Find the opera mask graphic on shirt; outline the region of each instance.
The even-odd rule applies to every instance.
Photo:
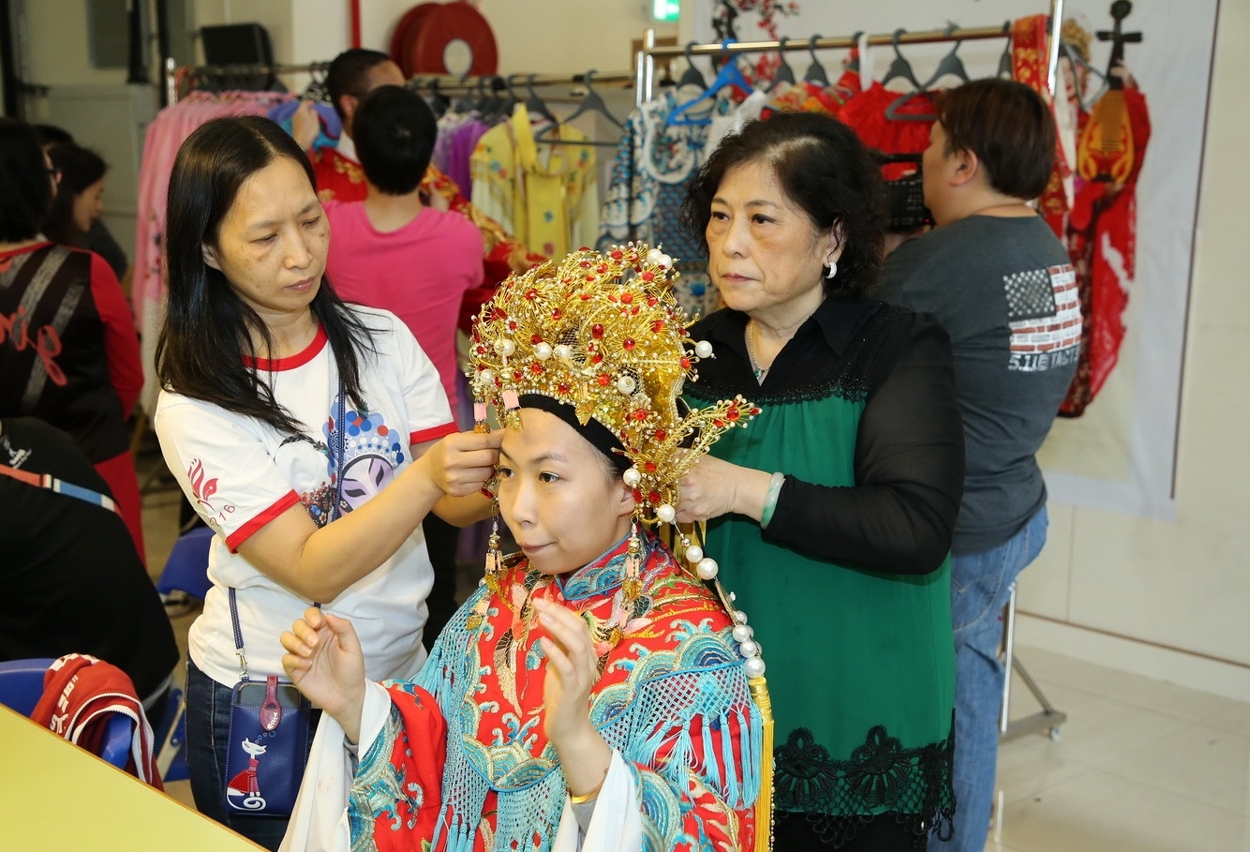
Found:
[[[396,470],[406,457],[406,435],[387,426],[381,413],[360,413],[344,406],[344,420],[341,438],[336,432],[333,418],[329,419],[323,428],[328,448],[328,471],[332,483],[341,470],[340,511],[346,513],[358,508],[387,486],[395,477]],[[341,464],[337,456],[339,446],[343,448]]]

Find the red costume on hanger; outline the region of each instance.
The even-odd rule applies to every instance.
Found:
[[[1068,247],[1080,294],[1083,325],[1081,349],[1076,374],[1058,414],[1078,418],[1100,390],[1118,361],[1118,352],[1125,335],[1123,316],[1136,269],[1136,208],[1135,189],[1151,130],[1146,99],[1129,77],[1121,91],[1130,136],[1128,150],[1132,152],[1131,164],[1117,174],[1122,180],[1088,180],[1073,172],[1058,141],[1055,168],[1038,205],[1046,220]],[[1048,100],[1046,47],[1048,27],[1044,14],[1017,20],[1013,26],[1012,56],[1014,78],[1031,86]],[[1085,131],[1091,115],[1082,109],[1077,120],[1077,164],[1092,157]],[[1062,182],[1072,175],[1076,191],[1070,205]]]

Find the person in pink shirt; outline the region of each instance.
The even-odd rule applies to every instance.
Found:
[[[386,85],[371,91],[359,105],[353,121],[353,137],[366,180],[367,194],[365,201],[325,203],[331,234],[326,277],[343,300],[392,311],[406,324],[438,371],[453,412],[457,411],[458,387],[455,334],[461,302],[466,291],[481,285],[483,278],[483,239],[480,230],[459,212],[437,210],[423,203],[418,189],[429,164],[437,136],[436,118],[419,95],[401,86]],[[424,639],[428,649],[456,608],[455,553],[459,529],[428,515],[423,525],[436,583],[427,601],[429,616]]]

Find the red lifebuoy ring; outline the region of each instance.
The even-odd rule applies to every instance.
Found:
[[[416,5],[407,11],[397,23],[392,36],[389,53],[391,58],[400,68],[405,78],[412,77],[413,71],[409,58],[408,44],[415,36],[426,16],[433,10],[439,8],[442,4],[431,2]]]
[[[498,69],[498,50],[495,38],[488,22],[475,8],[463,1],[441,4],[421,4],[434,6],[420,20],[420,25],[407,33],[404,54],[410,67],[405,72],[406,76],[417,74],[451,74],[444,61],[444,52],[448,45],[457,40],[464,41],[472,53],[472,63],[467,73],[474,76],[494,75]]]

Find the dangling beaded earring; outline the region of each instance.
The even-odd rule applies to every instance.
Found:
[[[624,575],[622,581],[622,588],[624,592],[624,603],[627,609],[633,608],[629,606],[641,595],[641,583],[642,549],[638,531],[637,517],[631,521],[631,530],[624,565]]]
[[[503,564],[503,555],[500,548],[500,541],[498,519],[498,502],[496,498],[494,509],[491,532],[489,537],[484,567],[486,578],[496,578],[502,570]]]

